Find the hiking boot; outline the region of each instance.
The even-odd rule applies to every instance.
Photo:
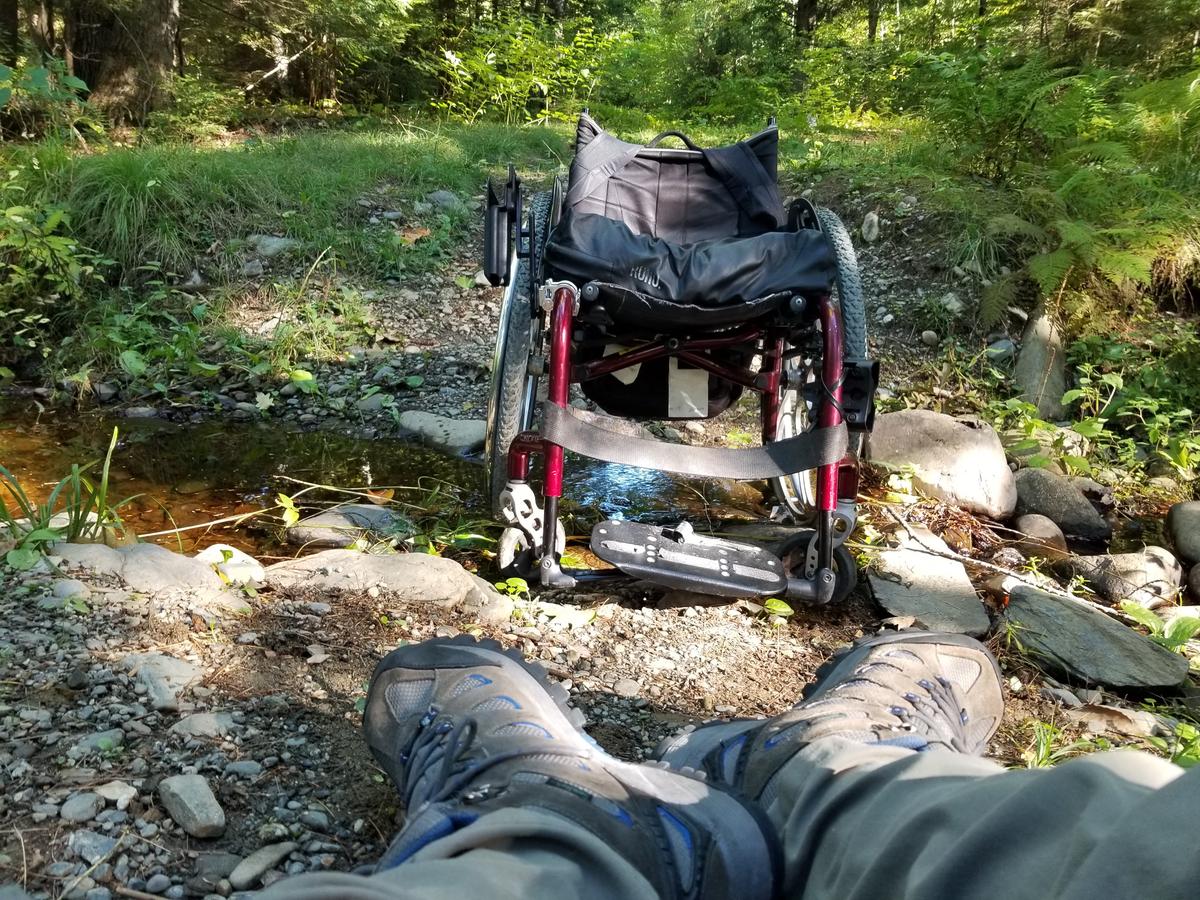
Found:
[[[662,741],[654,755],[676,767],[686,766],[704,772],[715,782],[729,786],[758,801],[773,776],[801,748],[824,737],[837,737],[865,743],[904,747],[919,751],[938,749],[980,755],[998,727],[1004,709],[1000,673],[994,658],[982,644],[964,635],[904,631],[864,639],[838,652],[822,666],[800,702],[788,712],[770,719],[748,719],[711,723]]]
[[[465,827],[487,813],[504,808],[538,809],[567,819],[592,832],[636,867],[662,897],[723,897],[735,892],[748,898],[770,898],[778,871],[777,839],[758,810],[700,778],[671,770],[665,763],[634,765],[608,756],[581,729],[583,714],[567,706],[567,690],[545,681],[545,671],[495,643],[463,637],[436,639],[397,648],[379,663],[371,680],[364,717],[364,733],[374,756],[396,784],[408,814],[407,823],[379,864],[381,868],[399,865],[432,841]]]

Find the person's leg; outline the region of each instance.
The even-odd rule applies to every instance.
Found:
[[[1146,754],[1104,753],[1048,770],[1011,772],[976,756],[993,734],[1003,708],[995,663],[982,645],[960,636],[899,634],[865,641],[838,656],[796,709],[770,720],[723,723],[704,727],[666,743],[660,753],[673,764],[697,766],[761,802],[781,835],[785,856],[784,896],[811,898],[1052,898],[1193,896],[1200,879],[1200,842],[1190,837],[1189,813],[1200,799],[1200,776],[1177,778],[1181,770]]]
[[[583,716],[567,707],[561,686],[544,684],[544,672],[491,643],[458,638],[404,646],[383,659],[372,678],[363,725],[370,749],[397,786],[409,819],[371,876],[316,874],[279,881],[263,897],[311,900],[394,898],[574,898],[727,897],[734,893],[746,900],[768,900],[775,890],[779,866],[777,838],[762,813],[725,790],[662,766],[626,764],[605,754],[578,728]]]

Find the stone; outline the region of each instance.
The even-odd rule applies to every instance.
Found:
[[[264,771],[262,764],[253,760],[239,760],[227,764],[224,771],[227,776],[245,778],[247,779],[256,777]]]
[[[241,856],[226,852],[201,853],[197,858],[193,877],[188,880],[188,887],[197,894],[221,893],[219,886],[236,868],[244,860]]]
[[[984,606],[976,593],[963,563],[927,552],[950,553],[949,548],[943,540],[920,526],[911,528],[912,534],[902,536],[898,547],[880,549],[874,567],[867,576],[877,602],[894,616],[913,616],[918,627],[930,630],[982,636],[989,630],[990,622]]]
[[[259,882],[263,875],[283,860],[292,852],[298,848],[298,844],[294,842],[282,842],[261,847],[247,857],[229,874],[228,879],[235,890],[247,890]]]
[[[133,654],[125,658],[124,665],[133,672],[146,689],[152,708],[162,711],[173,711],[178,709],[178,693],[201,676],[201,670],[192,663],[162,654]]]
[[[1187,582],[1188,589],[1193,603],[1200,603],[1200,562],[1191,567]]]
[[[880,237],[880,222],[878,214],[872,211],[867,213],[864,218],[861,228],[861,233],[864,240],[868,243],[874,243]]]
[[[93,393],[96,398],[97,402],[104,404],[112,402],[117,399],[119,392],[119,388],[112,384],[105,382],[98,382],[93,385]]]
[[[68,849],[91,865],[96,865],[106,859],[115,849],[118,843],[117,839],[89,830],[80,830],[72,833],[68,840]]]
[[[463,203],[461,199],[454,193],[448,190],[443,190],[432,191],[426,198],[426,202],[437,208],[446,211],[458,211],[462,209]]]
[[[1066,542],[1062,530],[1048,517],[1037,514],[1028,514],[1017,517],[1013,527],[1024,536],[1017,543],[1017,548],[1026,556],[1054,560],[1064,558],[1067,554]]]
[[[1181,559],[1190,564],[1200,563],[1200,501],[1187,501],[1175,504],[1169,509],[1166,521],[1166,529],[1172,543]]]
[[[474,285],[477,287],[484,288],[491,287],[491,283],[482,269],[475,273],[474,280]]]
[[[1021,389],[1021,398],[1037,407],[1039,418],[1050,421],[1061,419],[1067,414],[1061,399],[1066,389],[1065,355],[1059,330],[1043,307],[1039,307],[1030,318],[1023,333],[1020,350],[1014,370],[1014,379]]]
[[[1149,688],[1175,686],[1185,679],[1189,670],[1187,659],[1156,644],[1136,631],[1083,604],[1020,584],[1012,590],[1004,615],[1015,641],[1021,649],[1068,676],[1115,688]]]
[[[92,820],[105,806],[105,800],[97,794],[92,792],[86,792],[71,796],[62,804],[59,814],[64,821],[75,823],[80,823]]]
[[[1017,351],[1016,343],[1008,338],[1002,338],[991,343],[986,347],[985,353],[989,361],[995,365],[1008,365],[1015,359]]]
[[[157,417],[157,409],[149,406],[132,406],[124,409],[121,414],[125,418],[153,418]]]
[[[100,544],[55,543],[53,553],[62,558],[64,567],[119,578],[130,591],[150,595],[160,602],[175,602],[209,608],[227,610],[236,599],[223,590],[223,583],[211,566],[194,558],[185,557],[157,544],[140,543],[125,547],[113,548]]]
[[[1081,491],[1065,477],[1043,468],[1026,468],[1016,472],[1017,512],[1021,515],[1032,513],[1045,516],[1061,528],[1065,535],[1091,542],[1105,542],[1112,536],[1112,529]]]
[[[290,238],[256,234],[247,237],[247,242],[260,257],[267,259],[273,258],[300,246],[300,241]]]
[[[346,504],[306,517],[287,529],[288,543],[313,548],[331,547],[342,548],[355,544],[360,538],[365,537],[377,542],[385,539],[400,540],[412,534],[412,525],[386,507],[372,504]]]
[[[173,724],[169,729],[171,733],[188,737],[215,738],[223,736],[231,732],[236,726],[231,713],[224,711],[194,713]]]
[[[158,787],[159,797],[171,818],[189,835],[200,838],[217,837],[224,833],[226,824],[225,814],[205,779],[201,775],[183,774],[162,779]]]
[[[931,347],[936,347],[940,343],[940,339],[937,333],[931,330],[924,330],[921,335],[921,340],[924,345]]]
[[[54,582],[52,589],[52,596],[59,599],[77,598],[86,600],[90,595],[90,590],[83,582],[76,579],[59,579]]]
[[[1072,563],[1075,569],[1098,594],[1116,606],[1127,600],[1152,609],[1176,602],[1183,575],[1182,567],[1170,552],[1158,546],[1148,546],[1140,551],[1128,553],[1072,557]]]
[[[371,413],[380,411],[387,406],[389,402],[392,398],[386,394],[377,392],[364,397],[356,401],[356,406],[359,411]]]
[[[398,423],[401,428],[414,434],[424,443],[443,449],[460,453],[473,451],[482,446],[486,435],[486,423],[482,420],[460,420],[422,411],[409,410],[400,414]]]
[[[274,588],[303,586],[315,591],[339,590],[350,591],[385,590],[406,601],[426,603],[444,609],[458,608],[484,623],[497,624],[507,622],[513,610],[513,597],[497,593],[490,583],[468,572],[453,560],[421,553],[367,554],[352,550],[338,549],[322,551],[299,559],[283,561],[267,568],[267,584]]]
[[[256,278],[265,275],[265,267],[262,260],[255,258],[246,261],[241,268],[241,276],[248,278]]]
[[[938,298],[937,305],[951,315],[958,315],[962,313],[965,308],[963,302],[956,293],[951,291]]]
[[[871,461],[890,469],[912,467],[914,486],[923,493],[974,513],[1002,521],[1011,515],[1018,501],[1013,477],[997,434],[990,426],[975,419],[959,419],[931,411],[912,409],[878,415],[867,453]]]
[[[125,734],[122,729],[117,728],[100,732],[81,739],[71,749],[67,755],[78,757],[96,754],[109,753],[121,747],[125,741]]]
[[[95,793],[114,804],[118,810],[125,810],[131,801],[137,797],[137,790],[131,785],[123,781],[114,780],[106,783],[96,788]]]
[[[158,873],[151,876],[146,882],[145,891],[154,894],[161,894],[171,887],[172,883],[170,877],[162,873]]]
[[[330,827],[330,819],[328,814],[320,810],[307,810],[300,815],[300,823],[306,827],[315,831],[322,832],[327,832]]]
[[[641,691],[641,685],[636,681],[629,678],[624,678],[616,681],[613,685],[613,691],[618,697],[631,698],[638,696]]]
[[[261,563],[240,549],[226,544],[213,544],[196,554],[195,559],[213,567],[219,577],[223,577],[233,584],[261,584],[265,579],[265,570]]]

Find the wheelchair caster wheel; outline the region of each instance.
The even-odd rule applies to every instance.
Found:
[[[840,544],[834,548],[832,558],[835,581],[833,592],[827,604],[832,605],[841,603],[854,591],[858,583],[858,574],[857,565],[852,553],[844,545]],[[772,549],[783,559],[785,568],[791,573],[802,574],[805,568],[808,547],[815,533],[812,529],[800,529],[794,535],[775,545]]]
[[[519,528],[507,527],[502,531],[497,548],[497,564],[501,574],[506,577],[528,578],[537,573],[538,565],[541,554],[541,548],[532,546],[527,534]],[[560,554],[565,549],[566,543],[565,531],[560,521],[557,527],[556,546]]]

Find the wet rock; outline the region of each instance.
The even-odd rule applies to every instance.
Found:
[[[300,246],[300,241],[290,238],[256,234],[247,237],[247,242],[258,256],[267,259],[271,259]]]
[[[1067,546],[1062,530],[1048,517],[1037,514],[1027,514],[1018,517],[1014,523],[1014,528],[1024,536],[1017,544],[1017,548],[1027,556],[1053,560],[1067,556]]]
[[[1073,485],[1067,478],[1045,469],[1035,468],[1025,468],[1016,473],[1017,512],[1022,515],[1032,513],[1045,516],[1059,526],[1066,535],[1094,542],[1108,541],[1113,530],[1078,488]]]
[[[97,788],[95,792],[109,802],[113,803],[118,810],[125,810],[131,801],[137,797],[137,790],[131,785],[122,781],[111,781]]]
[[[880,222],[878,214],[874,212],[868,212],[865,216],[861,228],[861,233],[864,240],[868,243],[873,243],[878,240],[880,233]]]
[[[189,835],[200,838],[217,837],[224,832],[226,825],[225,814],[203,776],[186,774],[167,777],[158,786],[159,797],[169,815]]]
[[[296,560],[289,560],[267,567],[267,584],[278,589],[301,585],[317,590],[363,591],[373,589],[388,591],[406,600],[426,603],[443,608],[460,608],[488,623],[506,623],[514,606],[511,597],[498,594],[488,582],[466,571],[453,560],[419,553],[383,554],[366,554],[351,550],[327,550]]]
[[[902,410],[877,416],[868,452],[871,462],[893,469],[909,466],[914,470],[914,486],[923,493],[973,512],[996,519],[1005,519],[1012,514],[1017,498],[1013,477],[997,434],[990,426],[973,419],[958,419],[928,410]]]
[[[1091,608],[1026,586],[1017,586],[1012,590],[1005,614],[1024,650],[1069,676],[1116,688],[1147,688],[1179,685],[1188,674],[1188,661],[1183,657],[1167,650],[1130,628]]]
[[[1179,556],[1187,563],[1200,563],[1200,501],[1188,501],[1175,504],[1169,510],[1166,522],[1168,535]]]
[[[68,840],[68,849],[91,865],[95,865],[106,859],[115,849],[118,843],[117,839],[89,830],[80,830],[72,833]]]
[[[263,875],[279,863],[299,846],[294,842],[283,842],[262,847],[243,860],[228,876],[228,880],[235,890],[247,890],[259,882]]]
[[[1181,566],[1170,552],[1160,547],[1149,546],[1140,551],[1129,553],[1072,557],[1072,563],[1075,569],[1097,593],[1115,605],[1128,600],[1152,609],[1173,603],[1177,596],[1183,573]]]
[[[1027,324],[1022,337],[1021,347],[1014,370],[1014,379],[1021,388],[1023,399],[1037,407],[1039,418],[1051,421],[1063,418],[1067,412],[1061,401],[1066,388],[1065,358],[1061,334],[1044,308],[1038,308]]]
[[[913,536],[903,535],[897,548],[880,549],[875,567],[867,577],[878,603],[894,616],[915,616],[917,626],[927,629],[980,636],[986,633],[990,624],[985,608],[976,593],[962,563],[934,555],[927,551],[950,553],[945,541],[923,528],[912,528]]]
[[[196,554],[195,559],[213,567],[218,574],[234,584],[261,584],[265,579],[265,571],[263,565],[243,551],[226,544],[213,544]]]
[[[145,685],[152,709],[171,711],[178,709],[178,693],[202,675],[201,670],[192,663],[161,654],[134,654],[127,657],[124,661],[125,666],[135,673],[139,681]]]
[[[468,452],[482,446],[486,433],[486,423],[481,420],[458,420],[423,411],[410,410],[400,414],[398,421],[400,427],[417,435],[424,443],[454,452]]]
[[[377,541],[386,539],[401,540],[412,533],[412,525],[385,507],[371,504],[346,504],[305,518],[286,530],[288,543],[310,547],[327,547],[344,548],[364,537]]]
[[[65,822],[80,823],[90,821],[103,809],[105,804],[104,799],[95,793],[87,792],[72,796],[62,804],[59,815]]]
[[[214,738],[223,736],[234,730],[236,726],[232,714],[224,711],[195,713],[184,718],[170,727],[170,733],[191,737]]]

